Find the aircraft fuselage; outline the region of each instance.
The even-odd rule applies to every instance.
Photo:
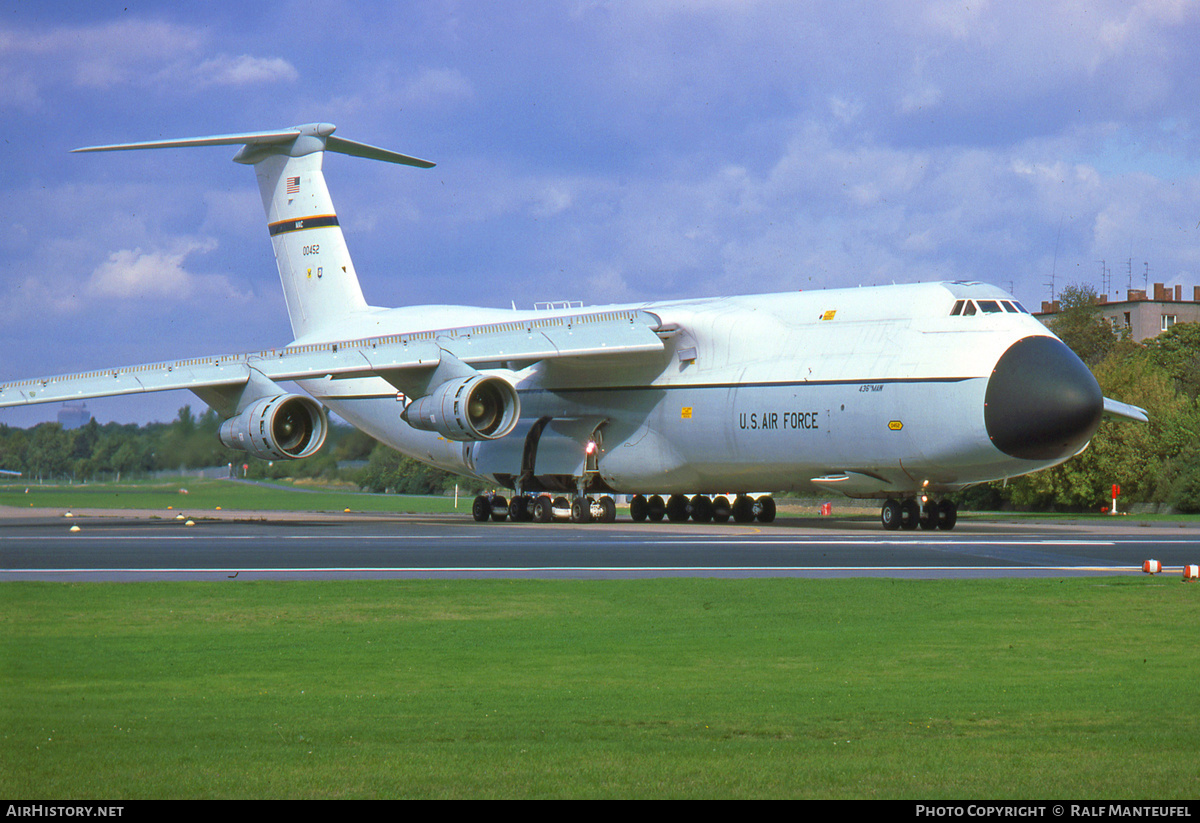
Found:
[[[1001,290],[982,284],[944,283],[787,293],[597,308],[590,311],[639,309],[657,317],[664,350],[630,358],[545,361],[527,368],[500,362],[521,397],[521,423],[502,440],[461,443],[410,428],[400,418],[396,390],[381,379],[305,381],[302,385],[336,413],[400,451],[450,470],[526,491],[569,491],[585,476],[588,490],[649,494],[831,489],[856,497],[885,497],[926,491],[939,494],[979,482],[1018,475],[1061,462],[1084,446],[1099,422],[1102,398],[1082,412],[1079,426],[1035,459],[1014,456],[997,447],[984,412],[989,383],[1002,356],[1021,340],[1039,336],[1061,349],[1057,356],[1075,357]],[[411,310],[400,309],[375,316],[379,333],[413,329]],[[547,314],[482,310],[481,322],[524,321]],[[1035,368],[1023,377],[1032,385],[1042,379]],[[456,316],[481,309],[453,309]],[[1036,430],[1037,419],[1021,423]]]

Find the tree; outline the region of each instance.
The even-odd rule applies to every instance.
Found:
[[[356,481],[361,488],[377,493],[390,492],[401,494],[438,494],[453,488],[456,483],[471,491],[477,490],[480,485],[469,479],[459,477],[436,467],[425,464],[401,454],[382,444],[377,444],[372,452],[367,466],[360,471]]]
[[[1180,391],[1194,400],[1200,397],[1200,323],[1177,323],[1147,343],[1147,349],[1153,361],[1171,375]]]
[[[1046,321],[1046,325],[1089,366],[1095,366],[1107,357],[1121,339],[1101,314],[1095,290],[1091,286],[1071,284],[1061,292],[1059,300],[1060,310],[1056,315]]]
[[[1200,406],[1176,392],[1170,376],[1154,363],[1142,346],[1119,346],[1093,370],[1105,395],[1146,408],[1150,418],[1149,425],[1117,420],[1104,420],[1086,450],[1057,467],[1012,480],[1002,492],[1013,505],[1036,508],[1061,507],[1078,510],[1096,509],[1108,498],[1112,483],[1121,485],[1123,502],[1168,501],[1178,474],[1186,467],[1179,457],[1200,440]]]

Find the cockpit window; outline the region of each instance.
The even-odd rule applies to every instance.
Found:
[[[980,309],[983,313],[1001,313],[1002,311],[998,301],[991,300],[981,301],[977,301]]]
[[[1030,314],[1029,312],[1023,305],[1016,301],[1012,301],[1020,313]]]
[[[951,316],[957,316],[961,314],[964,306],[964,300],[959,300],[955,302],[955,303],[951,312]]]
[[[1017,310],[1012,301],[1000,301],[1002,306],[1006,312],[1011,313],[1017,313]]]
[[[975,303],[971,301],[967,301],[964,308],[963,313],[962,311],[963,316],[970,316],[975,315],[977,311]]]

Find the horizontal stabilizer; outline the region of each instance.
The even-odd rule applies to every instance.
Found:
[[[424,168],[431,168],[436,165],[428,161],[358,142],[331,136],[326,139],[326,150],[363,158]]]
[[[376,160],[430,169],[435,163],[366,144],[332,136],[336,126],[326,123],[313,123],[281,130],[253,132],[84,147],[72,151],[77,152],[91,152],[235,145],[259,148],[259,152],[250,154],[253,162],[268,154],[279,153],[297,156],[323,150]],[[289,146],[287,151],[262,151],[263,147]]]
[[[1137,422],[1148,423],[1149,419],[1146,410],[1139,407],[1124,403],[1105,397],[1103,403],[1103,413],[1105,417],[1125,419]]]

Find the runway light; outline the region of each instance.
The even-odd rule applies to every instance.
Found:
[[[1184,581],[1196,580],[1200,575],[1200,565],[1193,564],[1189,565],[1185,565],[1183,569],[1183,577]]]
[[[77,525],[72,525],[69,530],[71,532],[80,532],[81,530],[79,526]]]
[[[193,520],[189,519],[185,522],[184,526],[194,526],[195,524]]]
[[[1146,573],[1153,575],[1161,572],[1161,563],[1156,560],[1146,560],[1143,564],[1142,570]]]

